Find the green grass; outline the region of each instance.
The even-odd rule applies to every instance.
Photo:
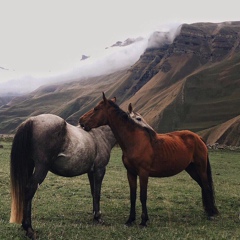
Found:
[[[125,239],[129,240],[142,239],[236,239],[240,239],[240,203],[239,199],[240,191],[240,152],[224,151],[211,151],[210,156],[216,193],[216,202],[221,215],[211,222],[207,220],[202,208],[200,189],[194,181],[184,172],[174,177],[157,179],[153,178],[149,179],[148,196],[148,207],[150,220],[147,228],[142,229],[138,226],[140,222],[141,208],[139,198],[137,202],[137,221],[132,227],[125,227],[124,222],[128,219],[129,209],[129,190],[126,175],[126,171],[121,161],[121,152],[120,148],[114,148],[111,155],[111,159],[108,166],[102,189],[101,209],[105,223],[104,225],[94,225],[92,221],[92,202],[88,180],[86,175],[73,178],[67,178],[59,177],[49,173],[47,177],[37,192],[33,202],[33,227],[37,231],[38,239],[79,239]],[[9,224],[10,204],[9,177],[9,158],[11,142],[0,142],[5,147],[0,150],[0,190],[1,194],[0,203],[0,239],[25,239],[24,233],[18,224]]]

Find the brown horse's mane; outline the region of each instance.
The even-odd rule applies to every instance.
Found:
[[[130,116],[129,118],[129,114],[128,114],[124,111],[116,104],[112,101],[110,101],[112,100],[108,101],[113,108],[114,106],[114,110],[119,117],[125,122],[128,123],[134,127],[132,128],[138,128],[146,132],[147,134],[150,138],[150,140],[154,140],[155,139],[157,134],[156,133],[155,131],[149,128],[145,127],[142,126],[137,124]]]

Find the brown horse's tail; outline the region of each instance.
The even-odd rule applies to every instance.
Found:
[[[208,155],[207,164],[207,169],[208,183],[210,191],[210,199],[211,205],[210,203],[211,208],[210,206],[210,210],[209,212],[211,216],[217,215],[219,212],[216,206],[215,201],[215,194],[213,181],[212,176],[211,166],[210,164],[209,157]]]
[[[11,210],[10,223],[21,223],[23,218],[24,195],[27,182],[29,178],[32,174],[34,167],[34,163],[31,158],[32,146],[32,120],[27,120],[19,126],[17,131],[13,140],[11,152],[10,169],[11,193]]]

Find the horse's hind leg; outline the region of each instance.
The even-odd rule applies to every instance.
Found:
[[[198,173],[194,164],[192,163],[190,163],[188,167],[185,169],[190,176],[198,183],[201,188],[202,188],[202,182],[200,177]]]
[[[101,217],[100,205],[101,189],[102,183],[105,173],[106,170],[104,166],[103,168],[95,169],[94,172],[89,172],[88,175],[89,180],[91,188],[91,191],[93,199],[93,207],[94,221],[101,224],[104,222]]]
[[[201,188],[202,192],[202,198],[203,206],[206,212],[210,218],[219,213],[215,205],[214,194],[213,184],[212,179],[210,165],[208,161],[207,170],[205,171],[200,170],[202,169],[198,169],[194,163],[191,163],[186,169],[186,170],[193,179],[198,183]]]
[[[34,173],[27,184],[25,192],[25,197],[23,215],[22,226],[23,228],[26,232],[26,236],[30,238],[31,239],[36,239],[36,235],[32,227],[31,213],[32,205],[32,200],[39,185],[42,183],[46,176],[48,171],[46,168],[47,167],[36,167]]]
[[[196,168],[194,163],[190,163],[188,167],[185,169],[187,172],[192,178],[192,179],[196,181],[201,188],[202,194],[202,198],[203,206],[205,206],[204,199],[205,195],[203,191],[203,188],[202,181],[198,172]]]

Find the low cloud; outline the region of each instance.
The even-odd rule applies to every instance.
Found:
[[[158,48],[166,44],[171,44],[174,40],[176,36],[180,33],[181,29],[181,24],[179,27],[179,24],[173,24],[175,25],[167,26],[163,27],[161,30],[153,32],[150,36],[148,40],[148,44],[147,48]]]
[[[12,78],[9,81],[0,83],[0,94],[6,94],[15,92],[18,93],[25,93],[30,92],[43,85],[50,84],[59,83],[76,79],[81,80],[81,78],[93,77],[102,75],[112,73],[119,70],[128,68],[135,63],[147,48],[155,48],[160,47],[164,44],[170,44],[179,33],[181,28],[180,29],[179,25],[169,26],[158,30],[141,38],[137,38],[135,42],[133,38],[128,44],[114,45],[111,47],[103,49],[102,53],[97,57],[91,56],[83,61],[79,61],[71,70],[59,73],[41,77],[36,77],[32,75],[22,75],[18,77]],[[0,78],[3,74],[10,74],[14,75],[15,73],[4,69],[0,69]]]

